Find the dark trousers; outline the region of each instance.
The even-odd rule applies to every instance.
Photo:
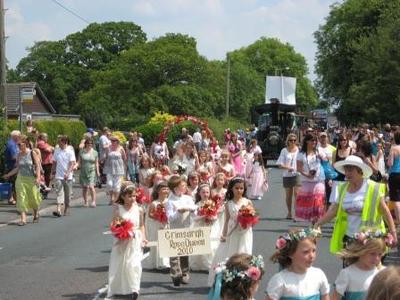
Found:
[[[46,165],[42,165],[43,170],[44,174],[45,185],[48,187],[50,187],[51,175],[52,164],[44,164]]]
[[[181,256],[179,257],[170,257],[170,274],[173,279],[181,277],[187,275],[189,272],[189,257],[187,256]]]

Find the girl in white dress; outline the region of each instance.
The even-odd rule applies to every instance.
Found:
[[[216,224],[214,225],[219,227],[219,236],[223,235],[222,234],[223,227],[224,221],[224,210],[226,191],[227,191],[225,187],[226,183],[226,179],[224,173],[217,173],[214,178],[214,181],[212,187],[211,194],[211,198],[214,202],[218,202],[219,201],[222,207],[218,215],[218,219]]]
[[[243,253],[252,254],[253,240],[252,226],[244,229],[239,225],[237,220],[239,209],[243,206],[252,205],[252,202],[248,199],[243,197],[246,193],[246,187],[244,179],[240,177],[235,177],[229,182],[226,194],[225,217],[223,231],[221,238],[221,242],[227,244],[227,251],[225,257],[229,257],[236,253]]]
[[[170,191],[167,182],[163,181],[157,184],[153,190],[152,197],[153,200],[148,209],[146,221],[147,236],[150,241],[156,241],[158,238],[158,230],[169,228],[168,222],[166,223],[162,223],[155,219],[154,214],[157,208],[157,206],[161,205],[166,209],[167,202]],[[149,258],[149,267],[155,269],[165,269],[170,267],[169,261],[168,257],[164,258],[160,258],[158,252],[158,247],[151,247]]]
[[[199,175],[199,179],[201,183],[207,183],[211,184],[211,181],[214,174],[213,166],[212,162],[208,160],[208,155],[206,151],[201,149],[198,153],[199,159],[199,164],[197,170],[197,171]]]
[[[112,249],[110,258],[108,280],[108,297],[115,295],[124,295],[133,294],[133,299],[137,299],[140,288],[141,275],[142,271],[141,261],[143,253],[142,248],[147,242],[145,234],[144,219],[144,213],[142,209],[136,202],[136,186],[132,183],[123,186],[116,202],[117,204],[114,209],[114,218],[120,217],[126,220],[130,220],[134,225],[133,229],[134,237],[129,239],[123,240],[115,239]]]
[[[356,233],[346,244],[346,248],[339,252],[338,256],[343,259],[345,263],[349,266],[341,270],[334,284],[334,290],[331,299],[334,300],[346,299],[351,300],[364,300],[370,285],[374,277],[384,268],[381,263],[381,260],[386,251],[386,246],[391,246],[389,241],[393,241],[393,237],[390,238],[391,234],[385,235],[378,231],[368,231],[366,232]]]
[[[230,163],[231,159],[231,156],[228,150],[223,150],[221,154],[219,163],[217,166],[216,171],[217,173],[221,172],[224,173],[227,181],[231,180],[235,175],[236,175],[234,166]]]
[[[300,300],[304,299],[311,300],[329,300],[329,285],[325,274],[321,269],[313,267],[312,265],[316,258],[316,238],[321,236],[321,231],[316,229],[307,228],[293,230],[279,237],[276,243],[277,250],[270,259],[274,262],[278,262],[282,270],[271,278],[267,286],[265,300],[276,300],[283,299]]]
[[[219,227],[217,223],[217,216],[211,219],[207,219],[203,216],[199,216],[199,209],[204,205],[213,205],[214,203],[210,198],[210,187],[208,183],[203,183],[198,186],[197,192],[195,196],[195,203],[198,208],[194,217],[193,227],[211,227],[210,237],[211,239],[211,254],[205,255],[190,256],[190,268],[193,270],[199,270],[206,271],[210,268],[213,256],[217,248],[219,243],[217,240],[219,236]]]

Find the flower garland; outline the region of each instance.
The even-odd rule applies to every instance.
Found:
[[[292,233],[286,233],[278,238],[276,242],[276,247],[279,251],[284,249],[289,244],[293,241],[298,241],[307,238],[314,238],[321,237],[322,233],[320,229],[310,228],[306,228]]]
[[[216,274],[222,273],[222,280],[225,282],[232,282],[235,278],[246,279],[250,279],[256,281],[260,279],[261,275],[261,269],[264,268],[264,261],[262,255],[252,256],[250,264],[251,266],[246,270],[242,270],[240,271],[236,269],[230,270],[226,269],[226,262],[218,264],[215,270]]]
[[[365,229],[360,232],[354,233],[348,240],[346,244],[348,245],[349,244],[355,242],[365,245],[367,244],[368,240],[375,239],[383,239],[387,247],[392,247],[394,243],[394,238],[392,234],[390,233],[385,233],[378,229],[367,228],[369,229]]]

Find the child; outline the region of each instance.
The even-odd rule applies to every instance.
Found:
[[[213,167],[212,162],[209,161],[207,152],[204,150],[200,150],[198,154],[199,158],[199,165],[197,171],[200,174],[199,179],[201,183],[209,183],[210,185],[210,180],[213,175]]]
[[[290,232],[279,237],[276,243],[277,250],[271,258],[272,262],[278,262],[282,270],[273,276],[269,282],[267,287],[265,300],[292,299],[292,300],[301,299],[307,299],[312,300],[314,299],[329,300],[329,285],[326,277],[324,273],[321,269],[313,267],[312,265],[316,257],[316,238],[322,235],[318,229],[308,229],[297,229]]]
[[[147,189],[149,185],[149,182],[150,176],[154,171],[154,169],[152,165],[151,159],[147,154],[143,154],[143,155],[140,159],[138,175],[139,181],[139,185],[144,188]]]
[[[195,215],[193,227],[211,227],[210,237],[212,241],[211,242],[211,254],[206,255],[202,255],[192,256],[190,259],[190,266],[192,270],[202,270],[206,271],[210,268],[212,259],[214,255],[216,249],[219,243],[215,241],[220,236],[219,227],[217,223],[218,219],[218,205],[214,201],[210,199],[210,187],[207,183],[203,183],[198,186],[197,192],[195,196],[195,202],[197,206],[196,217]],[[201,215],[201,209],[206,206],[210,208],[210,211],[215,210],[215,216],[209,217]],[[213,238],[215,239],[213,242]]]
[[[216,271],[216,274],[213,286],[208,295],[208,300],[250,300],[254,298],[259,286],[260,281],[264,273],[264,262],[262,256],[254,256],[242,253],[240,254],[235,254],[225,263],[220,264]]]
[[[148,218],[146,218],[146,222],[147,236],[151,241],[156,241],[158,238],[158,230],[165,229],[169,227],[168,223],[163,223],[155,219],[155,213],[158,206],[166,208],[167,201],[168,197],[170,191],[168,187],[167,182],[163,181],[157,184],[153,190],[152,195],[153,200],[148,209]],[[150,251],[150,258],[149,256],[150,264],[150,268],[162,269],[169,268],[169,258],[160,258],[158,254],[158,247],[152,247]]]
[[[373,280],[370,286],[366,300],[377,300],[375,299],[384,300],[396,300],[400,299],[400,284],[399,286],[400,278],[400,267],[396,266],[389,266],[377,274]]]
[[[350,265],[344,269],[341,270],[335,282],[335,288],[332,295],[332,299],[335,300],[345,299],[360,300],[365,299],[368,289],[375,275],[382,270],[381,259],[386,250],[385,238],[388,243],[393,240],[390,234],[384,235],[379,231],[374,231],[368,230],[356,234],[346,242],[346,248],[339,252],[338,256],[345,260],[346,265]]]
[[[250,199],[261,200],[264,193],[268,190],[268,186],[266,173],[261,153],[259,152],[254,152],[253,157],[253,162],[252,162],[248,176],[248,192],[247,194]]]
[[[109,266],[108,283],[108,298],[115,294],[122,295],[133,294],[133,299],[137,299],[140,288],[140,283],[142,270],[141,261],[143,253],[142,248],[147,242],[145,234],[144,221],[144,213],[141,207],[136,202],[136,187],[133,183],[129,182],[123,184],[118,198],[116,202],[117,204],[114,208],[114,219],[119,217],[132,222],[134,226],[134,237],[124,240],[115,240],[112,248]]]
[[[169,179],[168,183],[171,193],[168,198],[167,207],[167,214],[170,226],[170,228],[190,228],[190,216],[196,209],[193,198],[185,194],[187,188],[185,179],[182,176],[174,175]],[[170,257],[170,273],[174,286],[178,286],[182,283],[187,284],[189,281],[189,261],[188,256],[182,256],[178,257]]]
[[[224,210],[223,208],[225,204],[225,199],[226,191],[227,191],[225,187],[226,182],[224,173],[217,173],[215,176],[211,192],[211,198],[215,203],[220,202],[219,205],[223,207],[222,208],[219,213],[218,218],[216,225],[218,225],[220,234],[218,235],[222,235],[223,226],[224,222]]]
[[[187,195],[188,195],[194,198],[197,192],[197,190],[199,182],[199,176],[197,172],[193,171],[189,173],[187,183],[187,192],[186,190]]]
[[[239,209],[243,206],[252,205],[252,202],[248,199],[243,197],[246,193],[246,187],[244,179],[240,177],[235,177],[229,182],[226,194],[225,215],[223,231],[221,238],[221,242],[226,242],[227,246],[226,258],[236,253],[243,253],[252,254],[253,236],[252,227],[242,229],[238,223],[237,218]]]
[[[217,167],[216,172],[220,172],[224,173],[227,181],[231,180],[235,175],[235,169],[231,163],[230,162],[230,158],[231,156],[228,150],[223,150],[221,154],[219,164]]]

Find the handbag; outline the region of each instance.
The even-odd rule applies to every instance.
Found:
[[[324,171],[325,177],[325,178],[329,180],[334,179],[338,176],[338,174],[337,172],[332,166],[329,162],[330,161],[321,160],[321,165]]]

